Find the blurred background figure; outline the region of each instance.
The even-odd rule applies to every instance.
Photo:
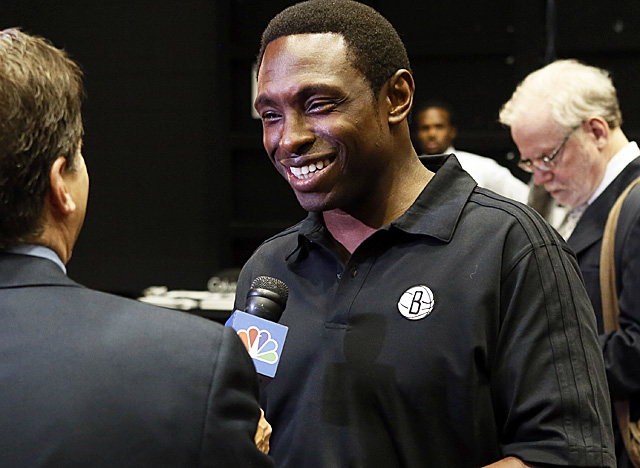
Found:
[[[413,130],[415,142],[418,146],[418,152],[427,155],[445,154],[454,153],[459,161],[463,169],[469,173],[480,186],[526,204],[529,192],[528,186],[512,174],[508,168],[502,166],[493,159],[456,149],[453,144],[457,134],[454,111],[448,103],[433,100],[424,103],[413,110]]]

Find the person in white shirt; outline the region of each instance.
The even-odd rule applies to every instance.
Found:
[[[454,123],[454,114],[450,106],[443,102],[431,101],[425,103],[414,110],[413,129],[415,142],[422,154],[430,155],[454,153],[464,170],[470,174],[480,186],[526,204],[529,192],[528,186],[512,174],[509,169],[490,158],[459,150],[454,148],[453,143],[457,135],[457,129]]]
[[[509,100],[500,111],[500,122],[511,128],[511,135],[521,154],[520,167],[533,174],[535,185],[541,186],[555,198],[557,202],[570,208],[570,212],[558,230],[576,254],[598,322],[609,386],[612,399],[629,399],[631,420],[638,420],[640,413],[640,295],[640,190],[632,191],[626,200],[618,223],[615,256],[618,301],[620,310],[620,331],[603,333],[602,304],[599,276],[602,238],[607,217],[616,199],[633,180],[640,176],[640,151],[637,144],[628,140],[621,127],[622,121],[616,90],[607,71],[572,60],[558,60],[530,74],[518,86]],[[615,423],[618,467],[632,467],[620,437]]]

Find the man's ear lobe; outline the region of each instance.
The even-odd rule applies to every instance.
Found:
[[[56,211],[63,214],[68,214],[73,213],[76,209],[76,204],[68,190],[66,183],[65,173],[67,170],[67,160],[63,157],[58,157],[52,165],[50,173],[50,188],[49,199],[52,210]]]
[[[405,69],[401,69],[396,71],[387,83],[387,91],[390,104],[388,120],[390,124],[396,124],[407,118],[412,106],[415,84],[411,73]]]

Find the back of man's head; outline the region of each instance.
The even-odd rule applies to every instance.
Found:
[[[38,235],[44,201],[50,187],[49,172],[54,161],[61,156],[67,158],[67,167],[73,167],[75,156],[82,138],[81,102],[83,97],[82,74],[78,66],[62,51],[54,47],[45,39],[29,35],[17,29],[0,30],[0,129],[0,248],[20,243],[24,239]]]
[[[405,47],[397,32],[387,20],[371,7],[351,0],[312,0],[296,4],[284,10],[274,17],[263,32],[260,51],[258,55],[258,69],[268,44],[279,37],[302,34],[325,33],[334,33],[342,35],[345,39],[353,66],[367,78],[375,96],[395,72],[400,69],[410,70],[410,64]]]
[[[570,59],[568,60],[558,60],[530,74],[519,84],[509,101],[505,103],[500,112],[499,118],[501,123],[510,127],[516,122],[526,119],[532,104],[544,103],[548,105],[553,119],[558,125],[567,129],[575,128],[590,117],[599,116],[606,120],[610,128],[621,127],[622,118],[618,102],[616,90],[607,71]]]

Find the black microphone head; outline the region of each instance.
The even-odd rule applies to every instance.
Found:
[[[255,278],[251,285],[251,289],[248,291],[245,306],[245,312],[274,322],[278,322],[285,308],[288,297],[288,288],[285,283],[278,279],[266,276],[260,276]]]
[[[283,306],[284,307],[288,299],[288,293],[289,295],[288,286],[284,282],[276,278],[271,277],[267,276],[259,276],[254,279],[251,285],[251,289],[266,289],[272,291],[276,293],[282,298]]]

